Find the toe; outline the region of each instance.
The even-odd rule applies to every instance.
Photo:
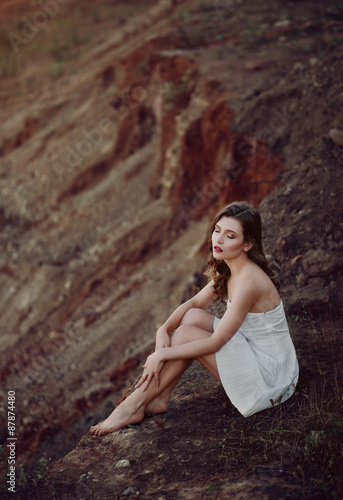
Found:
[[[100,422],[96,425],[95,426],[91,426],[90,431],[92,434],[99,435],[99,429],[101,429],[101,424],[105,421],[102,421]]]

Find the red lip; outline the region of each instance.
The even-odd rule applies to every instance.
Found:
[[[215,252],[222,253],[223,252],[221,248],[217,246],[214,246],[213,248]]]

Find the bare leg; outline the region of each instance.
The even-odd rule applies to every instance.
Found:
[[[156,414],[165,413],[168,408],[168,403],[172,392],[174,388],[180,379],[183,373],[189,368],[193,361],[194,360],[184,360],[184,367],[180,375],[159,394],[152,400],[148,403],[145,409],[145,415],[152,414]]]
[[[176,385],[180,379],[182,375],[189,367],[192,364],[193,360],[189,360],[188,365],[184,369],[178,378],[174,381],[163,391],[159,394],[146,406],[145,411],[145,415],[152,414],[157,414],[166,412],[168,408],[168,403],[173,390]],[[218,371],[216,361],[215,354],[210,354],[197,358],[196,358],[216,379],[216,380],[220,381],[220,377]]]
[[[116,408],[106,420],[89,429],[93,434],[102,435],[113,432],[128,425],[142,421],[147,413],[160,413],[166,411],[171,393],[176,384],[184,372],[191,364],[193,360],[180,360],[166,361],[161,371],[159,388],[152,382],[144,393],[140,387],[136,390]],[[193,325],[182,324],[177,329],[172,337],[172,345],[177,345],[210,336],[213,331],[207,331]],[[214,354],[199,358],[200,362],[219,380]],[[200,310],[202,314],[202,324],[210,329],[213,322],[213,317],[204,311]],[[201,315],[197,314],[195,310],[187,316],[199,319]]]
[[[143,420],[146,413],[146,409],[149,403],[153,400],[169,386],[175,383],[180,377],[186,368],[184,360],[173,360],[165,363],[162,369],[160,377],[160,385],[158,388],[153,382],[148,386],[147,390],[143,392],[141,387],[137,389],[114,410],[108,418],[90,429],[90,432],[97,435],[104,435],[113,432],[131,424],[137,423]]]
[[[180,323],[180,326],[192,326],[203,330],[207,333],[199,336],[199,331],[194,338],[194,334],[190,336],[188,330],[180,332],[180,328],[176,330],[171,339],[171,345],[179,345],[201,337],[210,335],[213,331],[213,316],[209,313],[201,309],[190,309],[184,316]],[[187,364],[179,377],[146,406],[146,414],[153,414],[166,412],[168,408],[168,402],[175,386],[180,379],[183,372],[187,370],[194,360],[184,360]],[[206,357],[202,359],[197,360],[202,363],[210,372],[212,370],[207,366]],[[211,373],[219,380],[220,380],[215,373]]]

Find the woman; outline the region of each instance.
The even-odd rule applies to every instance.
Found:
[[[285,401],[293,394],[298,378],[298,363],[285,316],[282,302],[275,286],[273,274],[268,265],[262,249],[261,218],[259,212],[244,202],[234,202],[217,214],[212,225],[208,276],[212,279],[198,294],[177,308],[157,332],[155,350],[146,360],[143,373],[134,392],[117,407],[106,420],[90,428],[94,435],[104,435],[131,424],[141,422],[146,414],[166,412],[171,392],[183,373],[195,358],[206,367],[216,379],[222,383],[231,401],[244,417]],[[204,309],[212,302],[227,297],[227,310],[220,321]]]

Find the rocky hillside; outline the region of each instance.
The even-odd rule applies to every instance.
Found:
[[[0,204],[0,267],[1,395],[5,401],[9,390],[16,393],[17,460],[30,472],[45,454],[54,461],[68,454],[66,458],[53,464],[47,484],[41,482],[34,498],[118,498],[139,493],[140,498],[174,498],[182,476],[182,498],[224,498],[272,498],[283,479],[275,478],[266,486],[268,471],[258,473],[238,460],[235,467],[225,467],[231,460],[222,458],[219,472],[214,466],[225,427],[243,425],[215,383],[195,366],[179,389],[168,417],[158,417],[104,439],[85,436],[90,425],[105,416],[127,385],[138,375],[142,360],[152,348],[155,330],[178,304],[205,283],[203,276],[209,220],[218,208],[236,199],[245,199],[262,210],[266,252],[281,278],[282,292],[289,315],[335,322],[342,309],[342,209],[341,198],[343,147],[330,137],[330,129],[343,129],[343,10],[336,2],[273,2],[161,1],[93,2],[76,0],[40,3],[11,0],[0,4],[2,65],[1,69]],[[290,487],[285,476],[283,498],[299,498],[300,480]],[[32,496],[31,485],[22,486],[22,498]],[[7,424],[1,431],[1,441],[6,446]],[[7,407],[1,407],[2,420],[7,422]],[[304,355],[303,373],[310,379]],[[210,428],[209,449],[203,449]]]

